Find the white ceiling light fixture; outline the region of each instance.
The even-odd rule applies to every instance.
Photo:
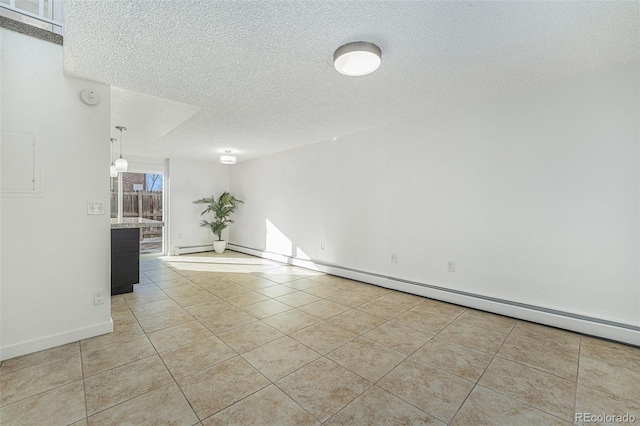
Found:
[[[378,69],[381,63],[381,49],[373,43],[367,42],[352,42],[339,47],[334,54],[334,65],[336,70],[340,73],[347,76],[363,76],[372,73]]]
[[[116,170],[116,166],[114,165],[113,156],[113,142],[118,140],[114,138],[112,138],[110,139],[111,143],[111,151],[110,158],[112,161],[111,160],[110,171],[110,177],[117,177],[118,175],[118,171]]]
[[[127,160],[122,157],[122,137],[123,139],[122,132],[123,130],[127,130],[127,128],[122,126],[116,126],[115,128],[119,130],[121,135],[120,142],[120,156],[115,162],[115,167],[117,172],[126,172],[128,169],[128,164]]]
[[[236,164],[236,157],[232,155],[228,155],[233,151],[229,150],[225,150],[225,155],[221,155],[220,158],[220,163],[229,165]]]

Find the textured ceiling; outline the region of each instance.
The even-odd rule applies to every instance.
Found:
[[[240,161],[437,111],[458,104],[527,91],[575,77],[602,72],[640,61],[640,2],[493,2],[351,1],[146,1],[66,0],[65,11],[64,67],[67,74],[123,88],[121,99],[127,99],[126,90],[175,101],[181,114],[201,108],[190,117],[174,120],[176,128],[138,136],[146,141],[131,145],[144,148],[139,154],[166,157],[182,157],[215,160],[222,149],[234,149]],[[366,77],[346,77],[336,72],[332,64],[333,51],[344,43],[361,40],[374,42],[383,50],[381,69]],[[130,115],[131,106],[115,101],[113,115],[134,134],[136,127],[153,129],[153,107]]]

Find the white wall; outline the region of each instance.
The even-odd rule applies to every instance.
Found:
[[[341,266],[468,293],[640,327],[639,226],[639,70],[637,65],[603,75],[584,78],[523,95],[468,106],[406,122],[386,126],[235,165],[230,171],[230,191],[247,202],[237,213],[230,240],[236,244],[300,257],[299,249],[312,259]],[[267,219],[293,244],[292,254],[267,241],[279,232],[266,233]],[[447,272],[447,260],[456,261],[456,272]],[[389,262],[392,251],[398,254],[398,264]],[[319,249],[324,241],[327,251]]]
[[[110,294],[109,180],[108,176],[110,91],[107,86],[62,76],[62,47],[0,28],[2,55],[2,109],[1,126],[3,130],[28,129],[38,134],[42,150],[44,186],[42,197],[2,198],[0,251],[2,255],[0,282],[1,303],[0,358],[4,359],[112,331],[109,296],[103,305],[93,305],[93,292],[100,291]],[[79,92],[86,88],[95,90],[103,99],[98,106],[88,107],[80,101]],[[103,201],[106,215],[87,215],[87,201]]]
[[[227,191],[229,182],[228,171],[229,166],[209,162],[178,159],[170,159],[170,166],[169,180],[170,190],[169,237],[169,250],[172,255],[176,246],[194,246],[208,244],[213,244],[214,237],[210,230],[200,227],[199,223],[204,218],[211,220],[211,215],[201,217],[200,213],[205,209],[200,205],[195,205],[192,201],[212,195],[218,197],[222,192]]]

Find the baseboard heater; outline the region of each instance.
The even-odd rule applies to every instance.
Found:
[[[213,251],[213,244],[204,244],[206,245],[184,246],[179,246],[175,247],[174,251],[174,255],[178,256],[179,255],[197,253],[211,251]]]
[[[375,273],[350,268],[317,260],[299,258],[275,253],[240,245],[229,243],[228,248],[232,250],[309,269],[388,288],[488,312],[590,335],[621,342],[640,347],[640,326],[625,324],[568,312],[465,292],[457,290]]]

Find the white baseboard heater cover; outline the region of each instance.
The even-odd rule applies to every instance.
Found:
[[[175,247],[174,251],[174,255],[178,256],[179,255],[197,253],[211,251],[213,251],[213,244],[204,244],[206,245],[186,246],[179,246]]]

